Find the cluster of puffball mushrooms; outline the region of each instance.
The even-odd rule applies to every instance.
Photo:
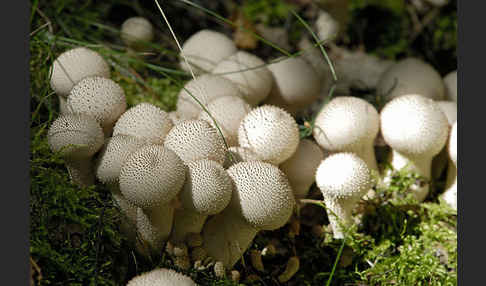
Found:
[[[446,203],[456,208],[457,125],[456,121],[457,103],[456,71],[442,78],[432,66],[416,58],[408,58],[395,62],[383,60],[373,56],[336,47],[330,53],[339,77],[336,90],[345,94],[333,98],[316,114],[312,131],[313,139],[301,139],[295,117],[313,110],[328,91],[331,75],[320,51],[305,37],[298,46],[304,51],[302,57],[281,58],[269,63],[246,51],[238,50],[233,41],[224,34],[209,30],[201,30],[185,41],[182,48],[180,67],[196,76],[179,92],[176,111],[167,112],[149,103],[141,103],[128,109],[123,89],[110,78],[110,69],[106,61],[95,51],[82,47],[74,48],[61,54],[52,65],[51,86],[59,97],[60,115],[48,130],[48,141],[52,151],[62,155],[72,181],[80,186],[91,186],[97,180],[106,185],[123,214],[122,229],[140,254],[147,256],[166,252],[173,258],[174,264],[183,269],[213,266],[216,276],[224,276],[244,254],[259,231],[279,229],[284,226],[315,183],[322,193],[334,238],[343,238],[347,227],[354,223],[353,210],[361,198],[374,196],[373,188],[379,183],[390,183],[392,173],[379,171],[374,146],[384,143],[391,148],[389,161],[395,170],[409,169],[426,180],[408,190],[421,202],[427,197],[430,182],[439,169],[448,168],[447,188],[442,197]],[[131,49],[138,50],[141,41],[150,42],[154,36],[152,25],[144,17],[129,18],[122,26],[122,40]],[[168,269],[157,269],[132,279],[127,285],[196,285],[190,278]],[[355,81],[363,82],[385,97],[386,104],[380,112],[371,104],[360,98],[346,95],[347,88]],[[326,39],[337,33],[337,23],[325,12],[321,12],[315,24],[319,38]],[[278,278],[282,282],[289,280],[283,274]],[[240,274],[231,271],[232,278]]]

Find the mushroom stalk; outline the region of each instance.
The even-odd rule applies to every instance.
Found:
[[[72,182],[82,187],[87,187],[95,184],[95,177],[91,157],[86,158],[65,158],[66,167],[71,178]]]
[[[150,224],[157,228],[159,238],[163,241],[167,241],[170,235],[172,229],[174,217],[174,207],[170,204],[166,204],[153,208],[144,210],[142,211],[146,214]]]
[[[353,201],[346,200],[342,200],[330,197],[324,197],[324,202],[326,206],[329,220],[333,233],[335,239],[343,239],[346,231],[346,228],[350,227],[353,223],[352,211],[358,200],[351,200]]]
[[[189,233],[200,233],[208,216],[199,213],[188,209],[182,208],[184,209],[179,209],[175,211],[174,216],[173,231],[171,235],[171,241],[178,242],[183,241]]]

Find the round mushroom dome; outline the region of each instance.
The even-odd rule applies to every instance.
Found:
[[[315,26],[317,31],[317,35],[320,41],[326,41],[336,37],[338,35],[339,29],[339,23],[328,13],[322,10],[321,10],[315,23]]]
[[[211,72],[218,63],[224,59],[237,52],[237,48],[234,42],[224,34],[212,30],[204,29],[194,34],[185,41],[182,47],[182,53],[187,59],[193,70],[193,71],[197,76],[206,72]],[[183,58],[181,58],[180,63],[182,69],[186,71],[190,70]]]
[[[170,269],[160,268],[142,274],[133,278],[128,282],[127,286],[188,286],[197,286],[197,284],[189,277]]]
[[[233,182],[234,188],[230,204],[232,209],[237,211],[249,224],[258,229],[263,230],[273,230],[282,227],[289,219],[292,213],[295,203],[294,196],[289,182],[284,173],[275,166],[268,163],[257,161],[241,162],[230,167],[227,171]]]
[[[218,131],[207,122],[202,120],[187,120],[173,127],[166,137],[165,146],[173,151],[187,164],[191,162],[203,159],[210,159],[222,164],[224,163],[226,151],[223,140]]]
[[[138,48],[138,42],[142,41],[145,42],[149,42],[153,40],[154,36],[153,26],[146,18],[142,17],[131,17],[124,21],[121,27],[121,39],[126,45],[134,48]]]
[[[273,82],[273,76],[269,69],[265,66],[265,62],[258,57],[250,53],[243,51],[239,51],[222,61],[216,66],[212,72],[214,74],[218,74],[236,84],[243,96],[243,97],[250,105],[255,106],[266,98],[269,94],[272,88]]]
[[[446,89],[446,98],[453,101],[457,103],[457,70],[456,70],[447,74],[443,79]]]
[[[117,119],[126,111],[126,98],[123,89],[111,79],[102,77],[94,76],[96,77],[88,77],[82,80],[75,85],[69,94],[67,101],[68,106],[73,113],[82,113],[94,117],[101,125],[106,135],[110,134]]]
[[[133,136],[151,143],[160,145],[164,143],[164,140],[167,134],[172,128],[173,124],[167,113],[156,106],[149,103],[141,103],[129,109],[120,116],[114,127],[113,136],[120,135],[118,134]]]
[[[269,105],[265,105],[256,108],[249,112],[241,122],[238,132],[238,141],[240,146],[251,149],[261,160],[277,165],[291,157],[296,150],[298,146],[300,138],[298,126],[294,118],[288,112],[278,107]]]

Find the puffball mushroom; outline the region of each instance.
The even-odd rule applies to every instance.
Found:
[[[213,74],[217,74],[233,82],[238,87],[244,98],[250,105],[255,106],[266,98],[269,94],[272,88],[273,82],[272,72],[266,67],[264,61],[258,57],[250,53],[242,51],[239,51],[219,63],[212,72]]]
[[[448,164],[450,168],[454,168],[453,163],[448,159],[447,148],[444,147],[438,155],[433,158],[432,167],[432,178],[439,178],[442,173]],[[436,101],[436,102],[446,116],[450,127],[457,121],[457,103],[452,101]]]
[[[144,45],[143,46],[143,42],[149,42],[153,40],[154,36],[153,26],[146,18],[142,17],[131,17],[124,21],[121,27],[121,38],[124,43],[128,46],[137,50],[141,49]]]
[[[120,117],[114,126],[113,135],[114,136],[121,134],[126,135],[133,136],[146,141],[146,142],[159,145],[163,144],[166,136],[173,126],[173,124],[167,113],[154,105],[147,103],[141,103],[129,109],[124,113]]]
[[[257,154],[252,151],[251,149],[243,147],[237,146],[233,146],[228,148],[228,152],[231,153],[231,158],[228,154],[226,157],[225,163],[223,165],[225,169],[226,169],[235,164],[240,162],[253,161],[260,161],[260,159]]]
[[[241,98],[236,96],[223,96],[214,99],[207,105],[207,109],[215,120],[224,136],[229,147],[238,145],[238,129],[242,120],[251,110],[251,106]],[[201,112],[198,119],[208,121],[215,129],[216,127],[214,122],[207,112]]]
[[[69,94],[67,101],[68,106],[73,113],[82,113],[94,117],[100,124],[106,136],[110,135],[113,129],[114,124],[118,119],[126,110],[126,98],[123,89],[111,79],[102,77],[94,76],[96,77],[88,77],[82,80],[75,85]]]
[[[457,119],[457,103],[453,101],[436,101],[436,102],[439,106],[445,115],[446,115],[449,125],[452,126]]]
[[[432,158],[439,153],[445,145],[448,135],[449,128],[447,119],[437,103],[431,99],[418,95],[412,94],[396,98],[385,105],[381,112],[381,132],[386,143],[392,148],[391,158],[391,164],[395,170],[400,170],[406,168],[411,171],[415,172],[427,180],[431,179],[431,166]],[[423,201],[429,192],[429,186],[427,185],[411,190],[419,202]]]
[[[209,219],[203,229],[202,235],[204,243],[203,245],[209,255],[216,260],[222,262],[227,269],[231,269],[240,258],[260,230],[274,230],[283,226],[290,219],[295,203],[291,187],[284,173],[275,166],[264,162],[252,161],[238,163],[230,167],[227,171],[233,182],[233,192],[230,203],[225,210]]]
[[[448,153],[451,160],[453,164],[452,166],[450,165],[448,170],[446,186],[447,188],[442,197],[446,203],[450,205],[454,209],[457,211],[457,121],[452,126],[449,139],[448,146]]]
[[[443,100],[445,96],[445,88],[444,83],[439,73],[429,64],[417,58],[407,58],[397,62],[384,72],[377,86],[377,93],[384,96],[385,101],[389,101],[397,97],[410,94],[417,94],[435,100]]]
[[[160,268],[142,274],[137,276],[133,278],[128,282],[127,286],[197,286],[197,284],[189,277],[170,269]]]
[[[222,164],[224,163],[226,151],[223,140],[219,133],[208,122],[201,120],[187,120],[173,127],[166,137],[165,146],[173,151],[187,164],[191,162],[203,159],[209,159]]]
[[[316,100],[319,97],[321,84],[319,79],[315,72],[313,67],[304,60],[300,58],[286,58],[288,59],[281,60],[268,66],[268,68],[272,73],[275,83],[270,94],[264,103],[279,106],[284,108],[290,112],[293,113],[305,107]]]
[[[356,154],[365,161],[369,168],[378,172],[374,148],[374,141],[379,131],[380,125],[380,117],[374,106],[362,99],[356,97],[344,96],[333,98],[320,112],[315,119],[313,131],[313,135],[317,143],[323,148],[332,152],[351,152]]]
[[[297,149],[300,140],[298,126],[294,118],[287,112],[279,107],[268,105],[263,105],[252,110],[245,116],[240,125],[238,132],[238,141],[240,146],[248,148],[254,152],[262,161],[277,165],[283,162],[291,157]]]
[[[152,224],[160,231],[162,239],[165,241],[168,237],[172,228],[173,216],[173,212],[174,208],[172,202],[182,188],[185,182],[187,169],[182,160],[171,150],[159,145],[148,145],[139,149],[132,153],[122,166],[120,173],[119,180],[120,190],[122,194],[129,202],[142,209]]]
[[[95,179],[91,160],[93,155],[103,146],[104,136],[101,128],[95,119],[87,115],[81,114],[64,114],[57,118],[50,127],[48,131],[48,142],[50,149],[54,152],[60,152],[63,157],[70,176],[73,183],[83,187],[93,185]]]
[[[51,87],[58,96],[60,104],[60,113],[63,114],[69,112],[66,102],[69,93],[75,84],[86,77],[97,76],[108,78],[110,77],[110,68],[106,61],[95,51],[82,47],[78,47],[64,52],[56,58],[51,68],[51,76],[50,83]]]
[[[317,20],[315,22],[315,26],[317,31],[317,35],[320,41],[326,41],[332,39],[336,37],[339,31],[339,23],[328,13],[322,10],[319,13]]]
[[[353,153],[337,153],[331,155],[321,162],[316,172],[316,183],[318,187],[322,192],[334,238],[339,239],[344,238],[345,228],[349,227],[353,224],[352,213],[353,209],[362,196],[372,187],[372,182],[370,170],[362,159]]]
[[[206,220],[209,215],[214,215],[221,212],[230,202],[232,191],[232,184],[231,179],[221,164],[211,160],[203,159],[188,164],[188,172],[185,184],[179,195],[179,199],[183,207],[175,212],[174,224],[171,236],[171,241],[183,241],[189,233],[200,233]]]
[[[193,70],[196,75],[200,75],[206,72],[211,72],[218,63],[224,59],[237,52],[237,47],[231,39],[222,33],[206,29],[204,29],[194,34],[185,41],[182,47],[182,55],[186,57]],[[182,69],[189,72],[189,68],[183,58],[181,58],[180,63]]]
[[[308,139],[301,140],[295,153],[287,160],[282,163],[279,167],[286,175],[292,187],[294,194],[297,199],[305,198],[307,196],[309,189],[315,180],[315,172],[320,163],[325,157],[324,153],[317,144]]]
[[[446,91],[446,98],[457,103],[457,70],[456,70],[447,74],[443,79],[445,85]]]
[[[180,118],[185,119],[196,119],[199,114],[203,110],[197,101],[192,97],[194,96],[202,104],[206,106],[211,100],[223,96],[231,96],[243,97],[238,88],[238,87],[229,80],[220,76],[209,74],[205,74],[194,80],[190,80],[178,94],[177,108],[177,112]]]

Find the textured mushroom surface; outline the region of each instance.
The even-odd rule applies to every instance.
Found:
[[[238,132],[238,141],[240,146],[251,149],[261,160],[277,165],[291,157],[298,147],[299,141],[299,133],[298,126],[294,118],[287,112],[281,108],[269,105],[265,105],[254,109],[242,120]]]
[[[265,62],[258,57],[250,53],[243,51],[239,51],[219,63],[212,72],[213,74],[217,74],[231,81],[236,84],[246,101],[253,106],[255,106],[266,98],[269,94],[273,84],[273,77],[269,69],[265,66]]]
[[[242,120],[251,110],[251,106],[241,98],[236,96],[224,96],[213,99],[207,106],[209,112],[215,120],[224,136],[228,145],[230,146],[234,146],[238,145],[238,129]],[[216,127],[213,120],[207,112],[201,112],[198,119],[208,121],[215,129]]]
[[[457,70],[456,70],[449,73],[443,78],[446,89],[446,98],[457,103],[457,92],[458,94],[457,87]]]
[[[235,146],[228,148],[228,152],[231,154],[226,156],[224,165],[223,165],[225,169],[226,169],[235,164],[240,162],[249,161],[260,161],[260,159],[257,154],[252,151],[251,149],[243,147]]]
[[[154,37],[154,33],[152,24],[144,17],[131,17],[124,21],[121,27],[121,38],[124,43],[128,46],[137,48],[139,41],[148,42],[152,41]]]
[[[187,120],[175,126],[168,134],[165,141],[165,146],[175,152],[186,164],[195,161],[202,159],[210,159],[222,164],[224,163],[226,151],[223,140],[219,133],[208,122],[201,120]]]
[[[321,161],[325,158],[325,154],[319,147],[319,146],[309,139],[301,140],[295,153],[289,159],[282,163],[279,167],[286,175],[292,187],[292,189],[296,198],[303,198],[307,196],[309,189],[315,180],[315,172]]]
[[[160,268],[142,274],[133,278],[128,282],[127,286],[195,286],[197,285],[191,278],[187,276],[170,269]]]
[[[217,64],[222,60],[237,52],[236,46],[230,38],[219,32],[204,29],[194,34],[185,41],[182,47],[182,53],[187,59],[193,70],[196,75],[212,71]],[[183,58],[180,62],[182,70],[189,71],[189,68]]]
[[[167,133],[172,129],[173,124],[167,113],[154,105],[147,103],[141,103],[131,108],[121,115],[114,127],[113,136],[121,134],[126,135],[133,136],[154,144],[163,144]]]
[[[95,76],[96,77],[87,77],[75,85],[69,94],[67,101],[68,106],[73,113],[82,113],[93,117],[101,124],[106,136],[110,134],[116,121],[126,111],[126,98],[123,89],[116,83],[112,80],[107,78]]]
[[[193,97],[193,96],[202,104],[206,106],[213,99],[223,96],[231,96],[243,97],[236,85],[229,80],[220,76],[209,74],[205,74],[194,80],[190,80],[179,93],[177,104],[177,111],[179,116],[184,119],[196,119],[202,110],[201,106],[199,104]]]
[[[50,85],[59,97],[60,101],[61,114],[69,111],[66,105],[66,98],[73,86],[83,79],[90,76],[99,76],[109,78],[110,76],[110,68],[106,61],[95,51],[82,47],[78,47],[64,52],[56,58],[51,68],[52,76],[51,74]]]
[[[323,107],[315,119],[313,131],[313,135],[317,143],[326,150],[337,152],[351,152],[355,153],[363,159],[371,169],[378,170],[375,155],[373,143],[378,133],[380,126],[380,118],[378,113],[374,107],[364,100],[356,97],[344,96],[336,97]]]
[[[377,86],[377,93],[383,95],[386,101],[389,101],[397,97],[410,94],[417,94],[435,100],[443,100],[445,96],[445,88],[444,83],[439,73],[429,64],[417,58],[406,58],[406,59],[399,61],[390,67],[382,76]]]
[[[313,102],[319,97],[321,84],[319,79],[312,66],[304,60],[300,58],[289,58],[270,64],[267,68],[271,71],[275,81],[272,91],[264,103],[267,104],[271,104],[283,107],[292,112],[296,111],[305,107],[309,104]]]

